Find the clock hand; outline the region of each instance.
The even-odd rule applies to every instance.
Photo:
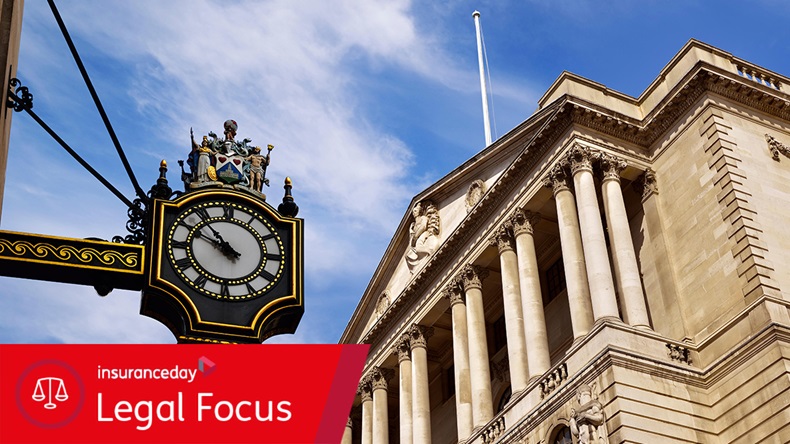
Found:
[[[229,243],[225,241],[221,241],[220,245],[221,250],[228,258],[237,259],[242,255],[234,249],[232,247]]]
[[[206,240],[210,242],[227,257],[234,260],[240,257],[242,255],[234,249],[228,242],[224,240],[219,232],[209,225],[207,225],[217,239],[213,239],[200,230],[198,231],[198,235]]]
[[[202,238],[207,241],[212,243],[215,247],[216,248],[221,249],[221,245],[219,241],[213,239],[204,233],[200,230],[198,230],[198,237]]]

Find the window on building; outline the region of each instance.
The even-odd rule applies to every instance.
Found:
[[[545,273],[545,278],[547,290],[543,295],[543,300],[544,306],[551,302],[556,296],[566,289],[566,284],[564,270],[564,265],[561,256],[557,261],[548,268]]]
[[[572,438],[570,428],[566,426],[561,426],[555,435],[553,440],[550,442],[553,444],[572,444]]]

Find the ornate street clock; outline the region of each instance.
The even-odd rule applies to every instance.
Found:
[[[260,342],[274,334],[294,332],[303,313],[303,272],[302,220],[294,217],[297,209],[290,195],[290,180],[286,179],[286,195],[277,211],[266,202],[264,195],[254,186],[242,160],[236,164],[239,178],[234,185],[218,180],[216,170],[208,169],[221,160],[230,169],[235,159],[243,160],[247,154],[261,152],[234,140],[235,132],[228,131],[228,120],[225,139],[204,140],[202,147],[196,149],[199,155],[212,156],[190,164],[192,172],[182,174],[187,192],[175,200],[155,199],[152,206],[148,235],[147,282],[143,289],[141,313],[165,324],[181,342]],[[268,165],[268,154],[260,163]],[[264,177],[259,177],[261,184],[268,182]]]
[[[75,239],[0,231],[0,275],[92,285],[103,297],[116,288],[142,291],[141,313],[164,323],[181,343],[203,342],[259,343],[272,335],[295,332],[304,311],[303,286],[303,220],[295,217],[299,209],[291,195],[291,179],[285,178],[285,194],[277,209],[268,204],[261,188],[269,183],[264,174],[273,147],[269,146],[267,156],[260,155],[260,148],[247,146],[249,139],[239,142],[234,140],[236,123],[228,120],[224,139],[210,133],[200,146],[193,142],[189,174],[181,167],[185,191],[172,191],[166,178],[167,164],[162,160],[159,180],[144,197],[129,203],[128,236],[115,236],[112,242],[95,239]]]

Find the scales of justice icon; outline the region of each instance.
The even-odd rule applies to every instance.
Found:
[[[64,382],[61,378],[51,377],[44,377],[37,380],[32,399],[35,401],[40,402],[46,399],[48,401],[43,405],[47,409],[54,409],[58,406],[52,402],[53,382],[56,384],[56,392],[54,398],[60,402],[66,401],[68,398]],[[44,388],[46,385],[46,391]]]

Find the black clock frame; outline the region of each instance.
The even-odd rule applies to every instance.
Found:
[[[193,191],[173,201],[154,199],[150,230],[150,239],[146,273],[148,280],[143,291],[141,314],[155,319],[166,325],[180,342],[213,342],[258,343],[273,335],[294,332],[304,312],[303,289],[303,219],[283,216],[264,201],[250,194],[224,189],[211,189],[202,191]],[[168,251],[170,228],[180,214],[193,207],[216,201],[225,202],[247,208],[265,218],[281,240],[286,262],[281,268],[282,275],[265,293],[255,297],[239,299],[216,298],[203,294],[184,282],[169,257]]]

